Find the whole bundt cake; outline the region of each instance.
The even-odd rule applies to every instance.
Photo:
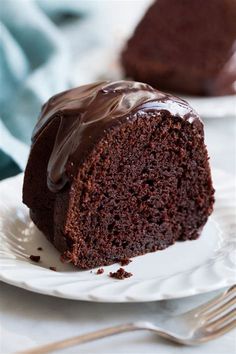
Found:
[[[157,0],[149,9],[137,27],[133,35],[128,42],[122,54],[121,60],[126,76],[139,81],[143,81],[163,90],[198,95],[219,95],[236,94],[236,0]]]
[[[83,269],[111,264],[119,260],[166,248],[178,240],[189,240],[197,238],[212,211],[214,194],[204,138],[203,124],[194,110],[184,101],[171,95],[160,92],[145,84],[131,81],[101,82],[79,87],[59,94],[53,97],[44,105],[33,134],[31,151],[25,173],[23,192],[23,202],[29,207],[32,220],[61,253],[66,260]]]

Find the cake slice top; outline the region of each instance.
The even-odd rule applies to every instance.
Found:
[[[53,150],[50,157],[48,165],[48,186],[51,191],[56,192],[63,188],[69,179],[68,170],[71,178],[75,175],[79,164],[81,164],[99,139],[101,137],[105,135],[107,130],[121,123],[132,119],[134,115],[142,117],[142,113],[151,112],[168,111],[170,115],[181,117],[190,123],[200,120],[195,111],[189,106],[187,102],[177,97],[159,91],[146,84],[132,81],[120,81],[114,82],[102,81],[72,89],[61,93],[54,96],[43,106],[42,111],[33,133],[32,139],[32,143],[35,144],[39,136],[45,133],[48,127],[53,121],[58,120],[56,137]]]

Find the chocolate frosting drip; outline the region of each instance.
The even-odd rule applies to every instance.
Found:
[[[110,82],[105,81],[83,86],[64,92],[52,97],[43,107],[40,117],[33,133],[32,139],[33,145],[50,123],[56,119],[60,119],[53,150],[50,157],[48,165],[48,174],[47,179],[48,187],[51,191],[56,192],[63,188],[67,182],[76,172],[79,165],[91,150],[101,136],[105,134],[106,130],[124,121],[128,121],[132,119],[133,114],[151,111],[161,111],[165,110],[174,116],[179,116],[191,123],[199,117],[185,101],[171,95],[155,90],[149,85],[137,82],[127,81]],[[70,178],[67,172],[68,168],[68,164],[70,164]]]

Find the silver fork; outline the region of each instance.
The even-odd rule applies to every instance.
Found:
[[[20,352],[22,354],[40,354],[51,353],[51,352],[102,338],[125,332],[140,330],[147,330],[152,331],[165,338],[171,341],[186,345],[195,345],[212,340],[226,333],[236,327],[236,284],[212,300],[192,310],[180,315],[169,317],[164,316],[159,318],[158,325],[148,322],[137,322],[119,325],[94,332],[74,337],[42,346],[31,350]]]

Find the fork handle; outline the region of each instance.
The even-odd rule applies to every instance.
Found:
[[[130,331],[146,329],[145,327],[139,326],[134,323],[129,323],[111,327],[107,328],[86,334],[73,337],[63,340],[48,344],[32,349],[24,351],[18,352],[18,354],[42,354],[51,353],[56,350],[60,350],[83,343],[96,340],[102,338]]]

